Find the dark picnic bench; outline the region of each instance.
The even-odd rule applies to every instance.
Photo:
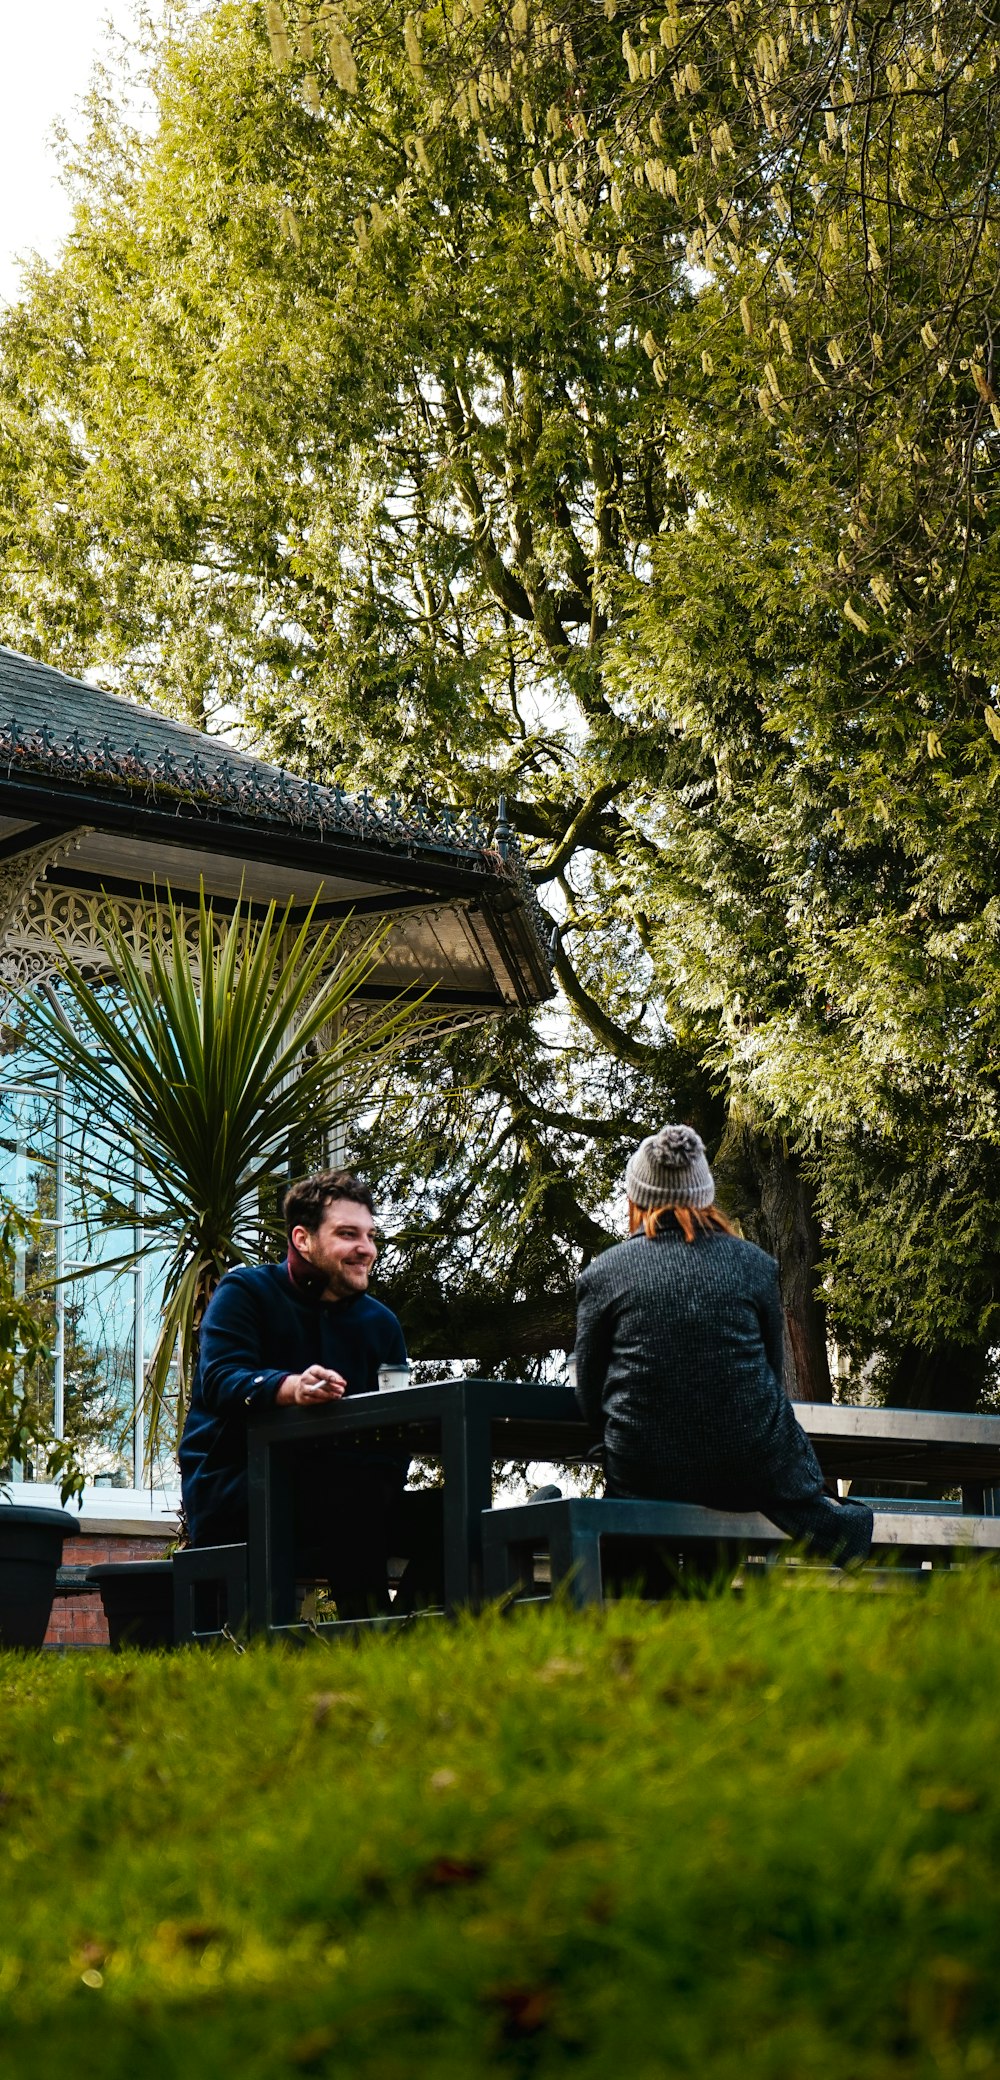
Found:
[[[621,1579],[640,1572],[644,1553],[652,1549],[677,1565],[679,1579],[687,1562],[700,1575],[732,1571],[746,1559],[767,1560],[791,1541],[761,1513],[718,1511],[691,1504],[643,1500],[565,1498],[488,1511],[483,1518],[484,1588],[489,1599],[535,1598],[561,1588],[577,1606],[602,1601],[608,1561]],[[1000,1518],[906,1508],[875,1511],[872,1558],[904,1560],[908,1567],[948,1564],[987,1554],[1000,1557]]]
[[[1000,1515],[1000,1416],[794,1402],[795,1415],[811,1438],[825,1476],[852,1480],[852,1491],[864,1496],[868,1483],[916,1484],[960,1489],[962,1512],[969,1515]],[[897,1506],[884,1497],[882,1508]]]
[[[593,1577],[595,1538],[611,1537],[649,1536],[645,1531],[609,1531],[609,1510],[680,1510],[682,1505],[572,1501],[491,1511],[493,1466],[499,1461],[570,1461],[584,1459],[592,1440],[570,1388],[478,1378],[440,1381],[388,1393],[352,1396],[325,1409],[279,1409],[251,1419],[249,1434],[250,1514],[248,1548],[206,1549],[177,1557],[178,1639],[217,1637],[222,1626],[238,1629],[247,1598],[246,1625],[250,1633],[330,1634],[391,1627],[406,1622],[393,1616],[306,1626],[296,1620],[293,1528],[295,1459],[318,1438],[377,1436],[441,1459],[443,1478],[445,1606],[450,1611],[508,1590],[512,1563],[497,1557],[509,1525],[510,1541],[524,1548],[541,1524],[555,1530],[554,1572],[562,1579],[567,1535],[577,1542],[569,1564],[586,1580]],[[992,1531],[971,1528],[991,1518],[1000,1496],[1000,1417],[796,1403],[796,1415],[809,1433],[826,1476],[852,1481],[853,1493],[865,1493],[865,1482],[957,1487],[961,1492],[961,1515],[947,1502],[878,1501],[880,1549],[940,1559],[973,1549],[993,1551]],[[658,1540],[683,1530],[687,1546],[720,1543],[718,1512],[705,1512],[696,1538],[693,1518],[658,1519]],[[757,1518],[728,1523],[722,1545],[740,1552],[752,1530],[765,1554],[784,1542],[783,1535]],[[565,1514],[545,1519],[532,1513],[552,1509]]]
[[[917,1567],[954,1564],[956,1560],[1000,1552],[1000,1416],[798,1402],[793,1405],[828,1479],[850,1481],[852,1494],[865,1495],[867,1484],[959,1489],[960,1503],[928,1498],[871,1496],[876,1518],[872,1557]],[[627,1574],[627,1550],[653,1544],[680,1561],[687,1554],[699,1568],[736,1565],[745,1554],[771,1557],[789,1540],[760,1514],[723,1513],[683,1503],[569,1499],[492,1512],[483,1527],[485,1589],[493,1598],[539,1588],[538,1574],[565,1585],[572,1599],[582,1603],[601,1598],[604,1543]]]
[[[295,1456],[316,1441],[334,1437],[380,1439],[402,1444],[410,1453],[439,1457],[443,1471],[444,1608],[478,1607],[482,1600],[482,1518],[491,1505],[493,1469],[495,1462],[584,1458],[591,1440],[571,1389],[535,1383],[474,1378],[444,1380],[390,1392],[351,1396],[321,1409],[286,1408],[250,1417],[249,1434],[248,1629],[251,1633],[356,1632],[406,1623],[392,1616],[303,1627],[296,1622],[293,1524]]]

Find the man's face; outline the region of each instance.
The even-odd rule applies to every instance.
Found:
[[[291,1239],[296,1248],[315,1270],[326,1276],[328,1294],[336,1298],[364,1293],[378,1253],[374,1237],[375,1222],[372,1215],[365,1207],[347,1199],[335,1199],[326,1204],[319,1227],[314,1232],[300,1226],[293,1227]]]

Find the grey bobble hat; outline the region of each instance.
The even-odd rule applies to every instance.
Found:
[[[643,1141],[627,1163],[624,1186],[631,1202],[644,1210],[667,1205],[702,1208],[712,1205],[715,1195],[715,1185],[701,1138],[691,1126],[673,1123]]]

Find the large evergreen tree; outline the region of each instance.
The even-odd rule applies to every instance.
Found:
[[[156,129],[131,131],[109,84],[92,99],[75,231],[57,268],[36,271],[4,329],[0,376],[0,611],[6,640],[106,672],[209,725],[238,719],[285,759],[329,778],[491,806],[505,792],[554,923],[565,1014],[454,1038],[433,1068],[417,1060],[358,1143],[409,1209],[391,1265],[418,1336],[499,1360],[566,1338],[573,1263],[603,1242],[625,1145],[672,1110],[699,1121],[746,1228],[780,1253],[799,1391],[827,1392],[824,1308],[857,1361],[885,1351],[898,1397],[970,1399],[983,1388],[995,1326],[996,1202],[994,714],[990,149],[995,40],[981,8],[615,8],[481,0],[402,18],[373,4],[286,10],[231,0],[154,38],[145,59],[159,114]]]

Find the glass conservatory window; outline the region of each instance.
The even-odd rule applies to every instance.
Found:
[[[131,1228],[103,1232],[96,1220],[105,1166],[98,1141],[66,1092],[64,1079],[46,1070],[9,1034],[0,1066],[0,1193],[29,1218],[32,1233],[17,1247],[16,1284],[34,1293],[51,1320],[51,1354],[28,1383],[52,1418],[55,1435],[74,1437],[89,1481],[132,1488],[174,1482],[172,1461],[144,1471],[143,1380],[156,1335],[160,1278],[156,1258],[125,1266],[119,1259],[142,1241],[143,1179],[133,1171]],[[9,1470],[15,1480],[45,1480],[44,1470],[30,1465]]]

